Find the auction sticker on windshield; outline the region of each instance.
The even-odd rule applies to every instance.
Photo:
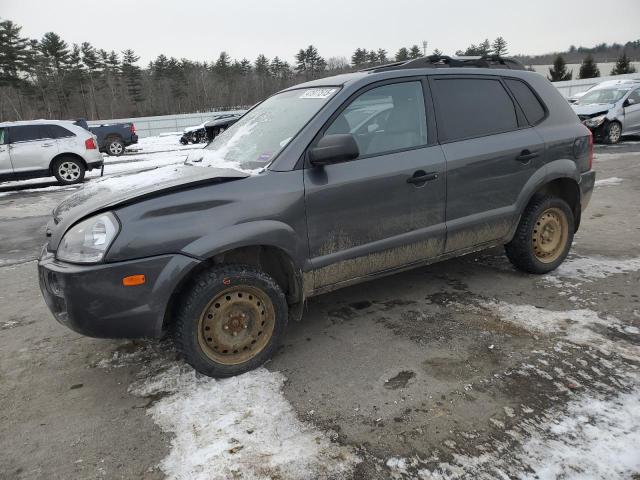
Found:
[[[338,88],[314,88],[305,90],[299,98],[310,99],[324,99],[330,97]]]

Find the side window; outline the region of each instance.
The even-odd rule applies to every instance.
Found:
[[[0,145],[4,145],[6,137],[5,130],[4,128],[0,128]]]
[[[629,95],[628,99],[632,99],[635,101],[634,105],[636,105],[640,104],[640,88],[638,88]]]
[[[61,138],[74,137],[75,135],[74,133],[59,125],[52,124],[47,126],[52,138]]]
[[[22,142],[52,138],[50,133],[45,125],[22,125],[10,127],[10,141],[13,143],[18,142]]]
[[[360,150],[360,156],[378,155],[394,151],[427,145],[427,129],[424,100],[421,82],[416,81],[384,85],[368,90],[359,96],[346,107],[327,129],[325,135],[351,133],[355,138]]]
[[[489,79],[461,78],[441,79],[434,80],[433,94],[436,110],[439,137],[440,141],[451,141],[488,135],[515,130],[518,126],[515,105],[499,80]]]
[[[545,109],[528,85],[522,81],[511,79],[505,79],[506,84],[513,94],[516,100],[524,112],[529,124],[534,125],[541,121],[545,115]]]

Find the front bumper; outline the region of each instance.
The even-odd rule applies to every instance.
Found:
[[[58,322],[83,335],[101,338],[126,338],[159,337],[162,333],[163,323],[169,300],[179,284],[199,261],[187,256],[176,254],[115,263],[84,265],[77,265],[59,261],[45,248],[38,263],[40,287],[46,303]],[[122,283],[123,277],[143,273],[147,280],[142,286],[125,287]]]

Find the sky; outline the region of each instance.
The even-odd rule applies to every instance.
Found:
[[[471,44],[501,36],[507,40],[510,54],[540,54],[565,50],[572,44],[590,46],[603,42],[612,43],[640,39],[640,0],[616,0],[613,9],[601,0],[452,0],[447,2],[396,0],[240,0],[185,0],[164,2],[160,0],[55,0],[0,0],[0,18],[12,20],[23,27],[22,35],[39,39],[47,31],[54,31],[70,44],[88,41],[98,48],[120,51],[127,48],[134,49],[144,65],[160,54],[200,61],[214,61],[223,50],[235,58],[247,57],[252,60],[260,53],[292,62],[296,51],[310,44],[315,45],[323,57],[350,57],[355,48],[385,48],[391,57],[400,47],[427,42],[429,54],[436,47],[448,55]]]

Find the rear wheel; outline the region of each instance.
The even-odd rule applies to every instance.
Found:
[[[54,162],[53,168],[53,173],[59,182],[66,185],[79,183],[83,181],[85,174],[85,168],[83,162],[76,158],[70,157],[61,157]]]
[[[288,308],[283,292],[275,281],[268,275],[252,267],[243,265],[216,266],[200,275],[184,300],[175,325],[175,340],[177,348],[184,356],[187,362],[199,372],[212,377],[226,377],[240,374],[258,367],[272,356],[287,323]]]
[[[123,154],[125,149],[125,146],[122,140],[117,138],[112,138],[107,141],[106,150],[107,154],[113,156],[119,156]]]
[[[608,123],[606,127],[605,135],[605,139],[606,143],[611,144],[615,144],[619,142],[621,138],[621,124],[615,121],[613,121]]]
[[[567,256],[573,240],[574,230],[574,218],[570,207],[565,201],[557,197],[540,195],[536,195],[530,202],[523,214],[513,239],[505,247],[508,258],[515,267],[529,273],[540,274],[550,272],[559,266]]]

